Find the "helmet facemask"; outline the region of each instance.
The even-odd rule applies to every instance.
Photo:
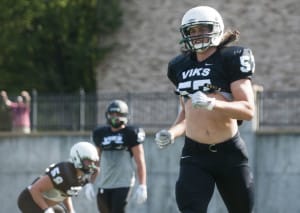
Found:
[[[107,122],[111,127],[115,128],[119,128],[123,125],[126,125],[128,121],[128,108],[127,104],[123,101],[119,100],[114,100],[108,107],[105,114]]]
[[[191,50],[191,51],[202,52],[213,46],[217,46],[220,42],[218,38],[219,38],[221,33],[220,26],[218,23],[202,22],[197,22],[195,23],[191,23],[181,27],[180,30],[182,37],[183,37],[182,42],[184,42],[187,48]],[[190,35],[190,32],[191,28],[199,26],[200,27],[201,25],[206,27],[210,30],[208,32],[193,36],[194,35]],[[199,40],[203,40],[200,43]],[[198,43],[195,42],[197,41]]]
[[[106,115],[107,123],[114,128],[118,128],[125,124],[127,124],[128,120],[127,115],[125,115],[121,113],[111,112],[110,112],[106,113]]]
[[[95,173],[96,170],[97,172],[98,167],[96,166],[96,162],[90,159],[86,158],[80,158],[79,152],[78,154],[78,158],[79,158],[81,163],[81,167],[80,170],[85,174],[91,174]]]

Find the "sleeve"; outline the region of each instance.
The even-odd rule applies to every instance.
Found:
[[[15,102],[10,102],[9,106],[7,106],[11,109],[15,109],[18,108],[18,104]]]
[[[240,47],[233,47],[228,49],[229,50],[225,52],[225,63],[227,66],[229,70],[230,76],[230,81],[233,82],[237,80],[248,78],[248,79],[252,79],[252,76],[255,70],[255,64],[254,57],[251,50],[252,49]]]
[[[172,69],[173,67],[173,61],[170,61],[168,64],[167,76],[170,81],[176,86],[177,86],[177,82],[174,74],[176,72]]]
[[[128,133],[128,142],[127,140],[128,144],[127,143],[129,149],[130,148],[131,148],[137,145],[144,143],[146,135],[144,129],[139,127],[130,127]]]
[[[101,147],[102,133],[101,135],[102,129],[103,128],[95,128],[97,129],[93,130],[92,135],[92,141],[94,142],[95,146],[100,147]]]
[[[137,142],[139,143],[143,143],[145,140],[146,135],[144,129],[139,127],[140,128],[136,128],[135,130],[137,137]]]

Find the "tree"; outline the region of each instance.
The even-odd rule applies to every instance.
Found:
[[[88,91],[95,91],[96,87],[95,65],[111,50],[111,46],[99,43],[101,37],[113,34],[121,26],[122,14],[119,1],[115,0],[106,1],[102,0],[3,0],[0,3],[0,27],[1,31],[0,38],[0,70],[1,74],[0,81],[0,87],[10,91],[17,92],[22,89],[35,89],[41,92],[60,92],[58,93],[78,91],[80,87]]]

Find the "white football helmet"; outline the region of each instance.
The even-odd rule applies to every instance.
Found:
[[[99,156],[96,147],[92,144],[88,142],[82,141],[83,142],[79,142],[72,146],[70,153],[71,162],[74,164],[75,168],[81,169],[84,173],[92,173],[97,169],[96,162],[99,161]],[[84,160],[88,160],[93,161],[93,164],[88,166],[84,165]]]
[[[210,47],[219,45],[222,39],[224,32],[224,25],[223,20],[221,16],[218,11],[211,7],[207,6],[199,6],[191,9],[187,11],[184,15],[182,19],[180,30],[182,37],[182,41],[189,50],[198,52],[202,52]],[[204,25],[209,26],[210,32],[197,36],[190,36],[189,30],[193,27],[197,25]],[[195,40],[204,39],[209,41],[195,44],[191,41]]]

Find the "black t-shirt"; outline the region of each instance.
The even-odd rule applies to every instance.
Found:
[[[132,126],[127,126],[115,132],[112,131],[110,126],[103,126],[105,127],[100,127],[95,129],[92,136],[95,144],[98,147],[103,151],[108,150],[129,150],[134,146],[138,145],[144,142],[145,138],[145,131],[141,128],[136,127]]]

